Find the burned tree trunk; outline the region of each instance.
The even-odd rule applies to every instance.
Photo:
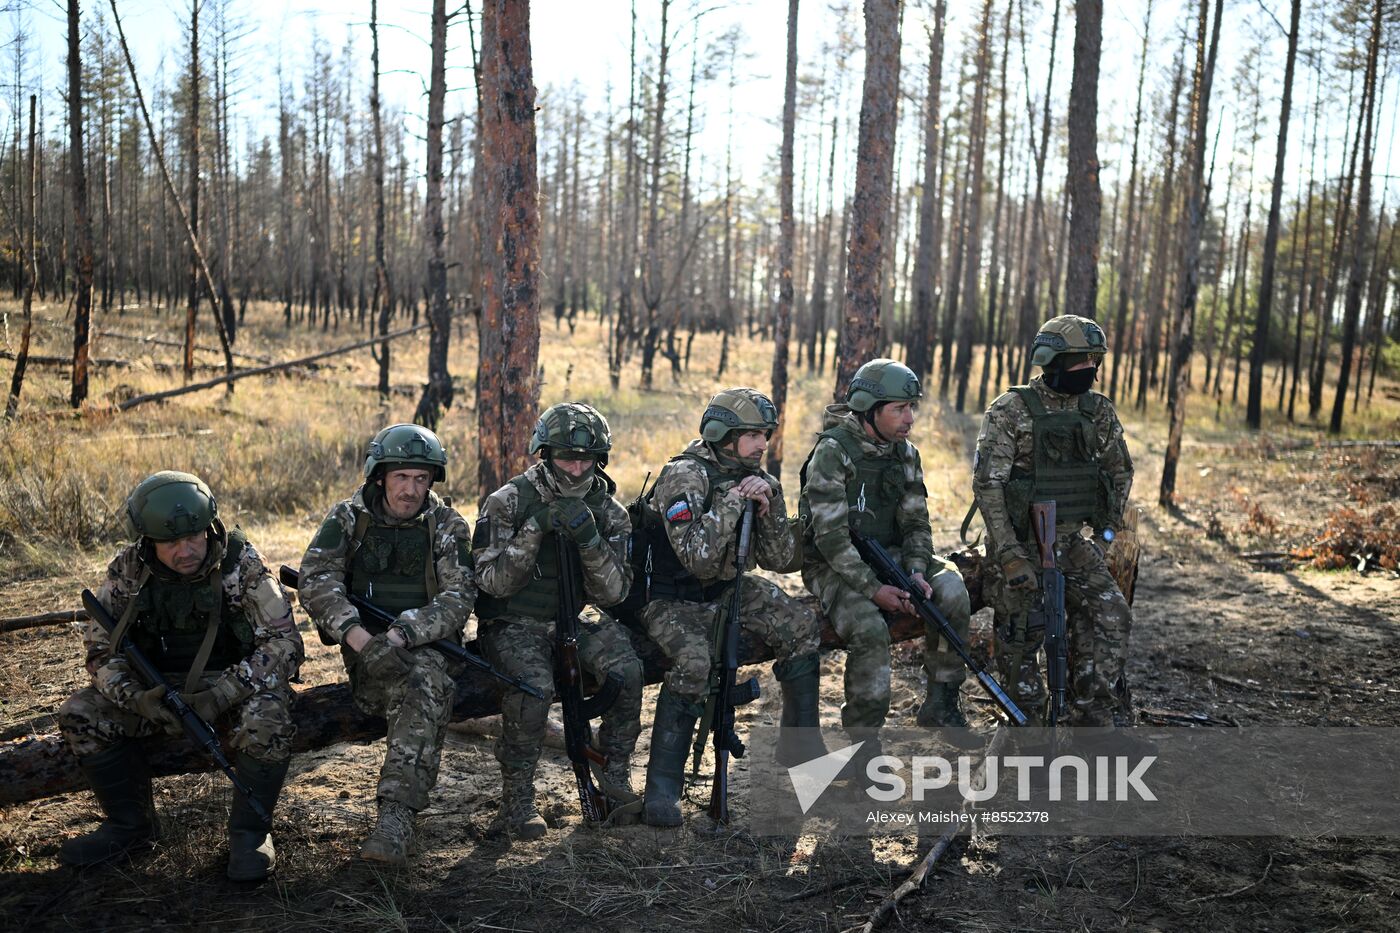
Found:
[[[194,346],[196,342],[196,327],[200,293],[198,243],[199,230],[200,188],[200,80],[199,57],[199,18],[200,0],[192,0],[191,6],[189,91],[190,101],[188,154],[189,174],[189,223],[196,241],[190,244],[188,296],[183,364],[185,382],[192,378],[194,367]],[[214,314],[219,314],[217,299],[211,295]]]
[[[851,231],[848,245],[845,300],[834,397],[841,400],[856,369],[875,354],[880,326],[880,297],[885,231],[890,205],[899,82],[899,14],[896,0],[864,0],[866,60],[858,142],[855,189],[851,209]]]
[[[35,94],[29,97],[29,162],[28,215],[23,238],[22,260],[25,276],[23,302],[24,321],[20,346],[15,358],[15,366],[5,412],[5,420],[12,420],[17,414],[31,341],[32,327],[32,306],[37,276],[37,266],[35,258],[35,248],[37,217],[36,98]],[[16,203],[21,204],[20,192],[16,190]]]
[[[797,38],[798,0],[789,0],[786,68],[780,177],[780,233],[778,270],[779,291],[774,328],[774,352],[771,377],[773,401],[780,419],[771,439],[767,460],[768,472],[781,479],[783,456],[783,428],[782,419],[787,399],[789,346],[794,298],[793,263],[795,232],[793,196],[794,182],[794,143],[797,75]]]
[[[89,212],[83,132],[85,127],[82,102],[82,74],[79,31],[80,27],[79,0],[68,0],[67,9],[68,33],[68,89],[70,148],[69,152],[76,242],[76,290],[74,298],[74,334],[70,405],[76,409],[86,400],[88,393],[90,324],[93,284],[93,250],[91,224]]]
[[[1068,116],[1068,155],[1067,178],[1071,211],[1069,236],[1066,251],[1068,266],[1065,290],[1065,312],[1096,319],[1101,203],[1097,150],[1097,108],[1099,69],[1101,53],[1103,6],[1102,0],[1077,0],[1075,6],[1076,32],[1074,46],[1074,64]]]
[[[443,408],[451,408],[453,389],[448,366],[448,351],[451,332],[451,314],[447,299],[446,263],[444,251],[443,192],[443,140],[447,19],[446,0],[433,0],[432,19],[431,62],[427,133],[427,190],[425,210],[425,224],[429,250],[427,266],[428,309],[427,314],[430,325],[430,338],[428,358],[428,378],[413,421],[436,429]]]
[[[933,349],[936,338],[936,302],[941,264],[941,227],[937,222],[942,209],[938,178],[941,78],[946,8],[946,0],[937,0],[934,9],[934,27],[929,37],[928,87],[924,118],[924,169],[918,220],[918,233],[913,285],[915,293],[911,335],[906,361],[912,370],[923,379],[932,373]]]
[[[976,76],[970,125],[969,175],[966,184],[964,279],[960,304],[955,367],[957,377],[956,410],[964,412],[972,360],[972,349],[979,319],[980,290],[979,285],[982,262],[982,209],[986,140],[986,94],[989,75],[992,1],[986,0],[980,29]]]
[[[484,263],[484,302],[481,314],[477,386],[479,443],[478,494],[483,499],[526,466],[529,432],[520,426],[534,416],[538,403],[539,302],[538,283],[539,259],[535,121],[528,0],[486,0],[482,15],[482,153],[486,198],[485,242],[495,245]]]

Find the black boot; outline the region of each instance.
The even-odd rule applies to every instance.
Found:
[[[819,714],[820,684],[818,655],[814,653],[789,659],[774,666],[774,672],[781,685],[783,700],[780,734],[776,751],[776,759],[779,764],[789,767],[824,756],[828,751],[819,732],[820,718]]]
[[[58,857],[63,863],[75,867],[91,866],[117,857],[139,847],[147,847],[157,835],[153,804],[150,772],[146,761],[131,743],[121,742],[103,751],[80,760],[80,766],[106,817],[97,830],[63,842]]]
[[[917,722],[920,726],[946,729],[942,736],[953,746],[962,749],[981,748],[982,740],[971,728],[961,705],[960,683],[929,683],[927,698],[918,711]]]
[[[276,865],[276,855],[271,834],[271,815],[280,794],[289,765],[289,760],[277,762],[257,759],[240,751],[236,760],[236,773],[270,817],[265,821],[257,816],[242,795],[235,791],[228,823],[228,838],[229,856],[227,875],[230,881],[241,882],[263,881],[271,875]]]
[[[696,704],[682,699],[663,686],[658,697],[655,711],[646,779],[643,819],[649,826],[674,827],[682,825],[682,816],[678,803],[682,792],[686,760],[696,722],[704,710]]]

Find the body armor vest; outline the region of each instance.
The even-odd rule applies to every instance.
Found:
[[[433,554],[435,524],[432,512],[428,510],[408,525],[390,525],[377,522],[369,512],[356,512],[356,524],[352,536],[354,551],[348,564],[347,587],[350,592],[394,616],[406,610],[424,607],[437,595],[436,570]],[[379,634],[382,629],[370,622],[360,620],[371,633]]]
[[[204,670],[222,670],[247,657],[254,647],[254,630],[242,611],[230,606],[223,592],[223,577],[236,568],[248,541],[242,532],[236,529],[228,533],[224,557],[208,577],[192,581],[177,580],[158,573],[152,575],[133,598],[135,606],[128,637],[164,674],[189,672],[195,660],[209,625],[211,612],[218,612],[218,630]]]
[[[1097,427],[1093,419],[1099,403],[1097,396],[1088,392],[1080,395],[1076,408],[1052,412],[1047,409],[1036,390],[1029,386],[1012,387],[1026,405],[1032,418],[1033,444],[1031,469],[1013,467],[1004,492],[1007,509],[1018,538],[1024,544],[1032,538],[1028,511],[1032,503],[1053,500],[1056,504],[1057,527],[1077,529],[1085,523],[1101,529],[1116,519],[1120,511],[1114,484],[1098,463]]]
[[[558,533],[552,532],[547,514],[550,508],[534,485],[523,475],[510,480],[517,490],[516,523],[513,530],[517,532],[533,516],[544,530],[532,575],[523,588],[507,597],[497,597],[480,591],[474,608],[479,619],[492,620],[509,615],[545,620],[554,619],[559,611]],[[609,493],[606,484],[584,496],[584,502],[597,517]],[[583,590],[582,577],[574,582],[580,594]]]
[[[819,438],[828,438],[838,443],[852,463],[857,474],[846,485],[851,529],[874,539],[886,547],[898,546],[903,540],[896,521],[906,482],[905,470],[902,458],[906,442],[896,442],[889,456],[873,457],[868,455],[861,442],[844,429],[834,426],[818,434]],[[801,491],[799,499],[799,511],[805,528],[811,528],[806,488],[807,471],[811,454],[801,469]]]

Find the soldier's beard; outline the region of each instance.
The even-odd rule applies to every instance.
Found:
[[[596,468],[592,466],[579,477],[575,477],[565,471],[551,465],[552,471],[561,496],[568,498],[583,498],[591,488]]]
[[[753,456],[746,458],[738,456],[736,451],[730,447],[721,447],[712,445],[712,449],[720,465],[728,470],[750,473],[758,473],[763,455],[761,451]]]

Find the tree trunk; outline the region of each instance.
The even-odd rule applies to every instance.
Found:
[[[32,305],[38,272],[35,257],[35,250],[38,200],[37,195],[36,100],[36,95],[29,95],[29,111],[28,156],[29,160],[28,215],[25,227],[21,260],[25,274],[23,301],[24,322],[19,350],[16,354],[15,365],[5,412],[5,420],[13,420],[17,414],[31,341],[32,327]],[[21,202],[21,193],[17,186],[15,202],[18,206]]]
[[[1021,296],[1019,344],[1028,345],[1036,328],[1036,319],[1039,314],[1039,276],[1042,271],[1045,254],[1044,241],[1044,204],[1043,195],[1044,169],[1051,127],[1050,104],[1056,54],[1061,1],[1055,0],[1045,94],[1042,102],[1040,143],[1036,146],[1034,128],[1031,126],[1031,143],[1034,151],[1036,180],[1032,211],[1030,244],[1028,249],[1027,274]],[[1024,353],[1019,382],[1025,382],[1030,378],[1031,353]],[[1023,60],[1026,52],[1023,45]]]
[[[992,0],[986,0],[980,26],[976,76],[970,125],[969,176],[967,182],[964,234],[965,251],[963,288],[960,305],[955,368],[957,376],[956,407],[958,412],[964,411],[972,361],[972,347],[977,335],[980,301],[980,277],[982,262],[982,209],[986,140],[986,96],[990,64],[990,39],[993,5]],[[1080,0],[1081,5],[1096,0]]]
[[[1075,7],[1076,29],[1074,48],[1074,65],[1068,115],[1068,154],[1067,177],[1071,212],[1064,311],[1093,319],[1097,318],[1097,297],[1101,199],[1097,153],[1097,97],[1102,36],[1103,0],[1077,0]]]
[[[793,195],[794,181],[794,147],[797,71],[797,42],[798,0],[788,0],[787,48],[782,145],[780,159],[780,235],[778,268],[779,292],[774,325],[774,351],[771,377],[773,402],[777,410],[779,421],[770,441],[767,460],[767,471],[780,480],[783,461],[783,418],[787,401],[789,344],[794,297],[793,264],[795,232]]]
[[[899,14],[897,0],[865,0],[865,71],[857,150],[856,179],[851,211],[851,229],[847,252],[845,297],[834,398],[841,401],[856,369],[875,355],[880,326],[880,294],[886,223],[890,205],[899,82]]]
[[[529,424],[534,418],[539,398],[538,189],[536,176],[535,91],[533,84],[528,0],[486,0],[482,15],[482,104],[481,124],[486,199],[486,242],[496,245],[486,261],[477,386],[480,457],[478,469],[478,499],[483,499],[528,465]]]
[[[191,0],[189,87],[190,101],[188,153],[189,177],[189,223],[197,241],[199,235],[200,153],[200,105],[199,20],[200,0]],[[193,242],[190,247],[188,296],[186,316],[184,358],[184,377],[187,383],[192,377],[194,366],[194,350],[199,299],[199,259],[195,253],[199,245]],[[214,314],[218,314],[217,300],[212,298]]]
[[[74,332],[70,403],[73,408],[79,408],[88,396],[90,322],[93,285],[93,246],[89,212],[83,132],[84,124],[82,97],[83,90],[79,32],[80,28],[79,0],[68,0],[67,9],[68,41],[68,93],[70,146],[69,155],[76,243],[76,290],[74,298]]]
[[[1118,282],[1117,308],[1113,340],[1113,362],[1108,393],[1110,398],[1117,401],[1119,376],[1125,362],[1124,347],[1128,346],[1131,357],[1131,344],[1126,337],[1128,326],[1129,288],[1138,278],[1135,256],[1137,225],[1137,197],[1139,146],[1143,110],[1142,102],[1149,38],[1151,31],[1152,0],[1148,0],[1144,15],[1142,44],[1140,55],[1127,202],[1126,243],[1122,252]]]
[[[452,407],[453,388],[448,366],[448,352],[451,333],[451,313],[447,299],[447,280],[444,246],[445,232],[443,218],[443,140],[447,19],[446,0],[433,0],[432,17],[431,73],[428,108],[425,225],[429,251],[427,266],[428,310],[427,314],[430,327],[427,382],[414,416],[416,422],[436,430],[443,409]]]
[[[906,360],[912,370],[925,380],[931,374],[934,360],[932,352],[936,339],[936,298],[940,287],[941,245],[935,238],[942,229],[936,222],[942,209],[938,178],[941,78],[947,0],[936,0],[934,8],[934,27],[929,36],[929,59],[924,120],[924,167],[918,221],[918,235],[914,273],[914,309]]]

